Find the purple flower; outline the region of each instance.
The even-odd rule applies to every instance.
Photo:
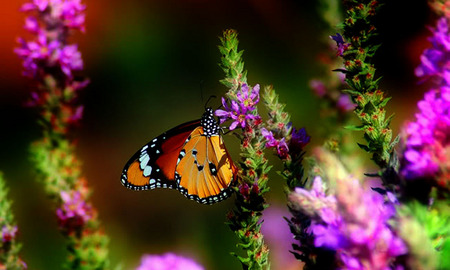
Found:
[[[141,265],[135,270],[203,270],[204,268],[192,260],[191,259],[179,256],[172,253],[167,253],[162,255],[144,255],[141,260]]]
[[[292,153],[300,153],[303,149],[310,141],[310,137],[307,133],[305,128],[302,128],[298,130],[294,127],[293,128],[290,142],[289,143],[289,149],[290,149]]]
[[[10,227],[5,225],[4,225],[1,230],[2,238],[3,243],[10,242],[15,238],[17,231],[17,226]]]
[[[85,28],[85,16],[84,12],[87,6],[81,4],[81,0],[32,0],[31,2],[25,3],[20,10],[26,12],[30,11],[34,11],[43,15],[45,15],[45,19],[48,23],[52,23],[55,25],[60,24],[63,26],[74,29],[79,29],[84,32]]]
[[[388,220],[395,214],[395,208],[385,202],[382,196],[371,190],[366,190],[361,187],[357,179],[337,179],[336,195],[326,195],[320,177],[316,177],[311,190],[296,188],[295,192],[289,196],[291,203],[311,218],[310,232],[314,235],[314,247],[322,247],[336,251],[337,258],[346,269],[388,269],[397,256],[404,255],[407,251],[406,246],[400,238],[393,232],[388,224]]]
[[[348,94],[341,94],[338,99],[336,105],[339,111],[344,112],[353,111],[357,105],[353,103]]]
[[[70,231],[73,229],[80,228],[90,220],[93,216],[93,210],[91,206],[87,204],[79,191],[73,191],[69,192],[61,191],[60,194],[63,203],[61,208],[57,209],[57,215],[60,226],[61,227]]]
[[[320,98],[324,97],[327,92],[327,89],[323,81],[315,79],[311,80],[310,79],[309,85],[312,90],[313,90],[314,94]]]
[[[247,84],[243,84],[237,94],[237,100],[231,100],[231,105],[229,105],[223,97],[222,102],[224,110],[219,109],[215,111],[215,115],[218,117],[221,124],[227,120],[232,119],[233,121],[229,127],[230,130],[233,130],[237,127],[245,128],[247,125],[247,121],[255,120],[259,117],[252,113],[255,109],[256,104],[259,102],[259,88],[260,88],[258,84],[253,87],[253,89],[249,88]]]
[[[432,29],[433,35],[430,39],[432,47],[425,50],[421,57],[421,63],[416,69],[416,74],[418,77],[433,78],[436,86],[424,95],[424,99],[418,102],[418,107],[419,111],[416,115],[416,120],[407,124],[403,132],[405,143],[401,170],[401,174],[407,179],[426,178],[435,180],[439,186],[450,188],[450,72],[450,31],[447,18],[442,18],[437,21],[436,29]]]
[[[274,137],[273,133],[264,128],[261,129],[261,134],[265,137],[266,141],[266,148],[276,147],[278,156],[283,159],[287,157],[289,152],[289,149],[287,144],[286,143],[285,138],[282,138],[278,140]]]
[[[432,77],[438,78],[446,82],[447,85],[450,85],[450,33],[449,29],[448,20],[444,18],[439,19],[435,29],[431,29],[434,35],[429,39],[432,45],[432,48],[426,49],[421,56],[421,64],[416,68],[415,72],[417,77],[423,77],[427,78]]]
[[[334,36],[330,36],[331,39],[335,41],[338,47],[337,50],[337,54],[338,56],[342,56],[345,51],[346,50],[347,50],[350,45],[350,43],[346,43],[343,38],[341,34],[338,33]]]
[[[407,179],[426,178],[436,178],[439,185],[446,187],[450,184],[450,175],[445,172],[450,172],[450,87],[443,86],[436,90],[431,90],[424,95],[424,99],[418,102],[419,113],[416,114],[416,121],[408,123],[404,129],[403,134],[405,141],[405,148],[403,152],[403,158],[401,170],[401,174]]]
[[[66,45],[68,46],[64,46],[61,50],[59,50],[58,58],[61,68],[61,69],[68,77],[72,77],[72,71],[75,70],[81,70],[83,67],[83,62],[81,57],[81,53],[78,50],[78,49],[77,45]]]
[[[254,110],[256,105],[259,101],[259,92],[260,88],[259,84],[257,84],[251,89],[249,88],[247,84],[243,84],[241,88],[237,93],[237,100],[241,106],[245,108],[249,111],[253,111]]]

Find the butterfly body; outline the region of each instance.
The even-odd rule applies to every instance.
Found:
[[[145,145],[135,154],[128,161],[122,173],[121,182],[127,188],[135,190],[145,190],[159,188],[176,189],[189,199],[205,204],[212,204],[228,198],[232,192],[230,187],[235,177],[236,169],[224,145],[219,126],[214,118],[212,108],[207,108],[201,119],[188,122],[180,125],[160,135]]]

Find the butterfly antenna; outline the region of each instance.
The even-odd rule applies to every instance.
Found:
[[[212,98],[218,98],[214,95],[211,95],[208,99],[206,103],[205,104],[205,111],[209,102]]]
[[[200,85],[200,92],[201,98],[202,104],[204,99],[203,96],[203,92],[204,80],[200,80],[199,85],[200,83],[199,87]]]

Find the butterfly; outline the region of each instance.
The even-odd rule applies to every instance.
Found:
[[[164,188],[175,189],[182,193],[187,198],[203,204],[213,204],[228,198],[232,193],[231,185],[235,181],[237,170],[225,146],[221,134],[221,129],[213,115],[213,109],[208,106],[200,119],[184,123],[169,130],[150,141],[134,154],[126,164],[122,172],[121,179],[122,185],[133,190],[146,190],[158,188]]]

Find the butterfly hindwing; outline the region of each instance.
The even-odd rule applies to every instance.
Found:
[[[231,195],[230,185],[233,180],[233,176],[235,169],[230,157],[225,148],[223,142],[222,137],[218,135],[209,136],[205,136],[203,132],[203,127],[197,127],[191,134],[190,138],[182,148],[179,161],[176,167],[176,178],[178,185],[178,189],[188,198],[204,204],[210,204],[218,202],[225,199]]]
[[[145,145],[136,153],[129,160],[122,172],[121,181],[123,185],[130,189],[137,190],[145,190],[157,188],[176,188],[175,177],[175,168],[179,153],[190,133],[201,123],[198,119],[178,126],[166,132],[155,138]]]

